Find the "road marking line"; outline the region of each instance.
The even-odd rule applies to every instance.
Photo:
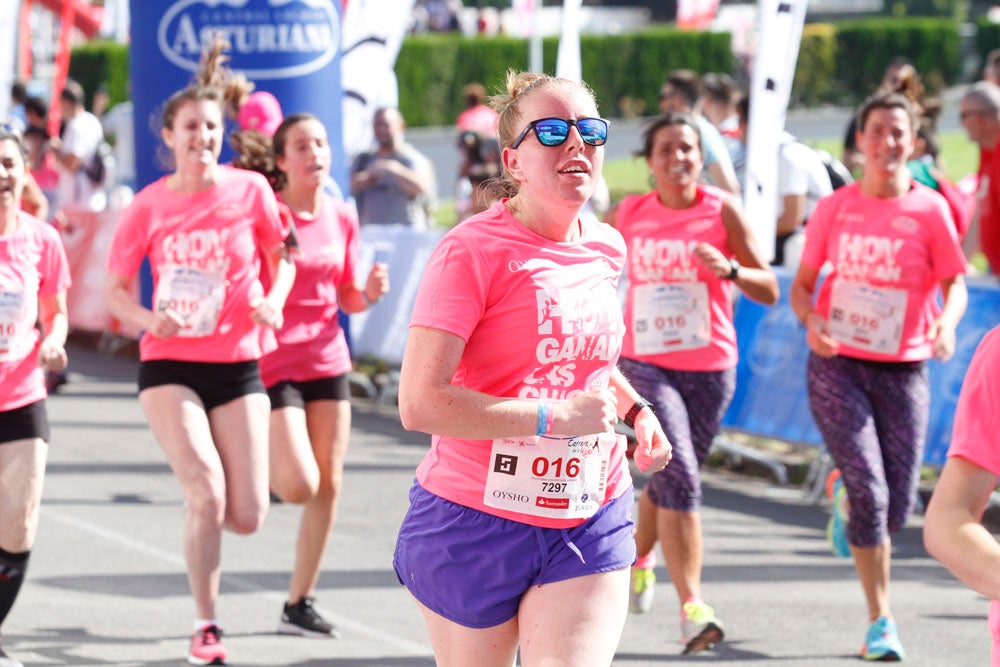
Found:
[[[186,565],[183,556],[170,552],[151,544],[138,540],[95,523],[53,509],[43,503],[41,509],[46,518],[56,520],[84,532],[134,551],[139,552],[176,567],[186,572]],[[410,655],[422,657],[433,657],[433,650],[428,646],[410,641],[377,628],[337,614],[318,606],[316,607],[336,625],[355,634],[389,644]],[[285,594],[268,590],[240,577],[238,573],[228,573],[223,575],[226,584],[246,593],[261,595],[277,602],[285,603],[286,598]]]

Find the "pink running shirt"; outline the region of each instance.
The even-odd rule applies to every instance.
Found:
[[[43,370],[38,361],[41,335],[35,325],[39,316],[39,300],[68,290],[71,283],[68,261],[58,232],[50,225],[24,212],[19,212],[15,231],[9,235],[0,237],[0,388],[0,412],[6,412],[44,399],[47,395]]]
[[[1000,404],[1000,327],[994,327],[983,339],[970,362],[955,411],[951,441],[948,457],[960,457],[993,474],[1000,477],[1000,413],[997,409]],[[992,600],[990,604],[989,623],[992,639],[992,665],[1000,667],[1000,601]]]
[[[140,344],[141,360],[165,359],[201,362],[236,362],[257,359],[274,347],[274,337],[268,328],[263,330],[251,321],[251,302],[265,295],[259,277],[261,270],[260,249],[272,250],[283,242],[289,230],[279,214],[276,199],[266,179],[259,173],[222,166],[218,182],[212,188],[196,193],[179,193],[168,188],[166,176],[144,188],[122,214],[112,241],[107,264],[108,270],[122,276],[135,276],[144,257],[149,257],[154,283],[154,303],[168,303],[188,321],[188,331],[165,339],[143,334]]]
[[[801,262],[818,270],[829,260],[834,269],[821,286],[815,306],[816,311],[827,319],[830,333],[841,341],[840,354],[852,358],[893,362],[926,360],[933,355],[933,344],[925,335],[941,311],[936,299],[941,280],[964,274],[967,266],[946,201],[935,191],[916,182],[902,197],[888,198],[869,197],[861,192],[859,183],[854,183],[821,200],[806,225],[806,239]]]
[[[626,197],[618,206],[616,224],[626,241],[628,288],[625,309],[626,328],[622,356],[674,370],[693,371],[720,371],[734,367],[738,359],[732,300],[732,282],[720,279],[692,254],[698,242],[707,242],[728,257],[733,256],[721,215],[722,204],[731,195],[717,188],[699,185],[695,206],[682,210],[670,209],[661,204],[655,191],[641,196]]]
[[[494,396],[562,400],[588,389],[606,386],[618,360],[624,328],[616,290],[626,251],[620,235],[612,228],[593,219],[581,218],[581,236],[576,242],[555,242],[536,234],[516,221],[507,210],[504,201],[456,226],[439,242],[424,272],[411,319],[411,327],[426,327],[452,333],[467,342],[452,383]],[[485,506],[484,499],[492,442],[433,436],[431,449],[417,469],[417,480],[428,491],[458,504],[535,526],[563,528],[582,524],[586,519],[543,517]],[[610,453],[604,504],[622,495],[632,483],[621,437]]]
[[[337,288],[341,285],[354,283],[358,255],[359,235],[357,218],[344,202],[324,195],[321,210],[315,218],[306,218],[293,214],[300,250],[293,255],[296,268],[296,279],[285,303],[283,327],[276,332],[278,347],[260,360],[262,382],[269,387],[283,380],[304,381],[336,376],[351,371],[352,365],[345,337],[338,320]],[[261,277],[266,291],[269,287],[270,280],[266,274]]]
[[[477,132],[485,136],[493,136],[497,134],[498,115],[496,111],[485,105],[477,105],[477,106],[467,109],[460,113],[455,124],[460,132],[469,130]]]

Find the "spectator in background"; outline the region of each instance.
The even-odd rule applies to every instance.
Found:
[[[462,9],[463,5],[460,0],[422,0],[421,5],[426,13],[427,19],[427,26],[430,31],[451,31],[458,29],[458,20],[457,13]]]
[[[498,115],[494,110],[485,104],[486,96],[486,89],[481,83],[473,82],[463,87],[462,92],[465,102],[465,109],[459,115],[456,122],[456,126],[459,132],[474,131],[486,137],[496,136]]]
[[[47,141],[49,137],[48,132],[48,106],[44,98],[33,96],[27,99],[24,105],[26,123],[27,127],[33,127],[41,129],[45,134]]]
[[[833,191],[832,183],[818,152],[802,143],[789,133],[783,132],[778,138],[778,162],[775,212],[777,216],[776,227],[775,253],[772,265],[781,266],[797,267],[803,240],[802,235],[806,221],[820,199]],[[750,100],[749,96],[743,96],[737,104],[741,137],[746,137]],[[745,156],[745,139],[742,139],[744,150]]]
[[[719,131],[725,137],[736,137],[740,135],[739,118],[737,111],[737,103],[741,96],[739,88],[734,80],[728,74],[720,73],[708,73],[702,79],[701,112]]]
[[[500,152],[498,140],[495,136],[485,137],[474,130],[464,130],[459,136],[459,148],[461,155],[459,178],[456,188],[456,208],[459,220],[463,220],[473,214],[486,209],[503,194],[503,187],[495,180],[500,174]]]
[[[95,93],[92,107],[94,115],[100,120],[106,138],[113,147],[116,169],[114,185],[125,185],[134,191],[136,187],[134,132],[134,106],[132,100],[125,100],[109,109],[110,97],[104,88]]]
[[[970,223],[975,211],[975,197],[973,193],[966,192],[948,179],[938,161],[940,145],[933,122],[924,117],[920,122],[914,144],[914,151],[907,165],[915,181],[932,188],[942,194],[948,203],[956,228],[960,240],[965,240]]]
[[[959,113],[962,125],[971,141],[979,145],[980,151],[979,181],[976,198],[976,212],[967,236],[972,242],[965,247],[967,256],[978,249],[984,254],[993,273],[1000,273],[1000,87],[986,80],[972,85],[961,99]]]
[[[25,84],[20,81],[16,81],[12,86],[10,92],[10,107],[8,113],[8,119],[13,122],[14,126],[19,130],[23,131],[27,126],[27,119],[25,115],[25,103],[28,98],[27,90]]]
[[[740,188],[729,154],[718,130],[699,112],[699,101],[701,94],[701,82],[697,74],[689,70],[675,70],[669,73],[661,89],[659,107],[662,113],[672,111],[691,115],[698,124],[703,152],[704,169],[712,184],[735,194],[739,194]]]
[[[983,73],[983,80],[993,83],[995,85],[1000,85],[1000,48],[991,50],[986,58]]]
[[[458,212],[459,221],[486,210],[502,198],[505,193],[499,179],[501,170],[499,164],[493,163],[484,163],[472,167],[467,176],[469,191],[465,202]]]
[[[66,124],[62,137],[51,137],[50,145],[55,154],[59,176],[56,198],[56,208],[77,207],[93,211],[103,210],[107,201],[104,191],[93,183],[85,172],[85,166],[94,157],[104,137],[104,132],[99,119],[84,108],[84,92],[80,84],[69,79],[60,95],[60,106],[62,117]]]
[[[24,132],[24,142],[27,154],[27,164],[30,174],[40,189],[48,205],[48,213],[51,214],[54,210],[56,190],[59,176],[54,157],[48,147],[48,136],[44,129],[30,124]],[[41,216],[35,215],[49,220],[49,216]]]
[[[405,121],[397,108],[381,108],[374,113],[373,126],[377,146],[374,151],[360,153],[351,166],[350,186],[358,209],[360,224],[404,224],[420,230],[427,229],[435,192],[435,180],[432,162],[404,140]]]

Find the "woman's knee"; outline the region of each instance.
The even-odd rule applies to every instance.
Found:
[[[225,521],[227,511],[225,494],[223,489],[216,489],[210,484],[200,484],[188,488],[186,495],[187,514],[200,522],[221,527]]]
[[[302,472],[301,474],[289,475],[274,475],[271,480],[272,490],[285,502],[296,504],[302,504],[314,498],[320,490],[320,482],[319,475]]]
[[[244,535],[251,534],[257,531],[263,523],[267,513],[267,503],[244,502],[231,504],[226,512],[225,528],[234,533]]]
[[[891,528],[890,506],[888,495],[877,490],[865,489],[862,493],[852,490],[848,493],[849,511],[849,519],[847,527],[847,532],[850,543],[862,547],[871,547],[879,545],[887,539]]]
[[[38,524],[37,508],[33,507],[28,504],[21,504],[17,506],[5,508],[3,515],[4,524],[0,529],[0,548],[11,553],[21,553],[30,550],[33,546]]]
[[[912,514],[916,503],[914,497],[899,499],[898,503],[893,503],[890,507],[887,520],[888,533],[895,533],[904,529],[909,519]]]

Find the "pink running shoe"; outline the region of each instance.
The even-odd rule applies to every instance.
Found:
[[[193,665],[225,665],[226,652],[221,642],[222,630],[212,623],[195,632],[192,636],[187,662]]]

